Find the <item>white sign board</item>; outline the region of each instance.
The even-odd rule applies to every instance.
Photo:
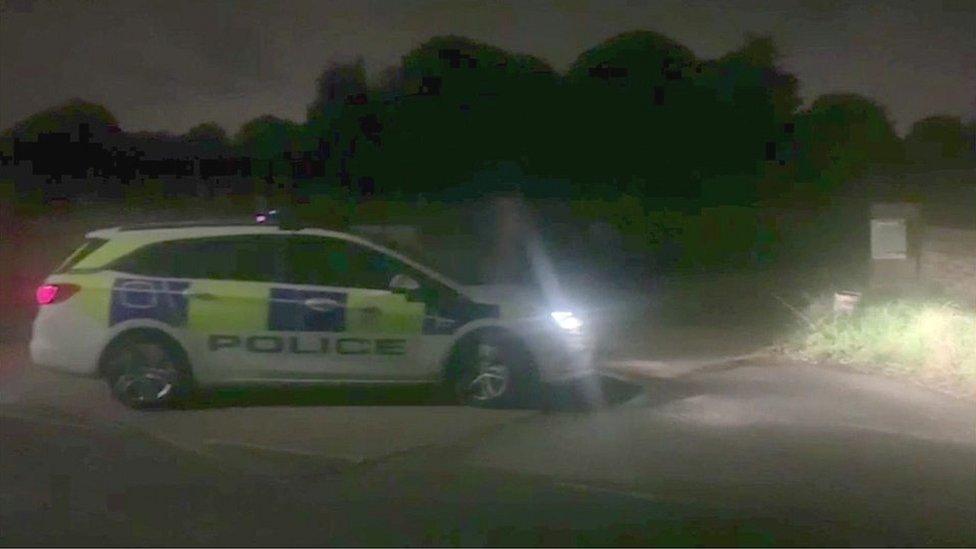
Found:
[[[873,259],[905,259],[907,255],[907,227],[905,219],[872,219],[871,224],[871,251]]]

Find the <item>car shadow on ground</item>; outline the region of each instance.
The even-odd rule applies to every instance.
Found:
[[[248,388],[228,388],[201,390],[176,405],[179,409],[213,409],[237,407],[291,406],[457,406],[457,402],[451,393],[443,387],[434,385],[409,385],[409,386],[375,387],[364,386]],[[632,399],[643,391],[640,386],[610,377],[600,377],[577,383],[546,386],[536,397],[518,406],[517,409],[537,409],[549,412],[586,412],[619,405]]]
[[[643,389],[641,385],[618,378],[607,376],[599,376],[574,383],[548,387],[539,400],[538,407],[547,412],[566,413],[582,413],[620,406],[636,398],[642,393]]]
[[[286,406],[293,407],[334,406],[448,406],[454,403],[437,387],[413,385],[392,387],[285,387],[263,388],[227,388],[200,390],[188,398],[178,403],[177,407],[185,409],[212,409],[238,407]]]

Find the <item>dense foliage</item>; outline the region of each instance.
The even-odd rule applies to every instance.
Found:
[[[202,123],[181,136],[151,133],[125,133],[107,108],[78,100],[40,112],[5,131],[1,139],[5,167],[30,159],[47,186],[66,177],[116,178],[124,182],[147,176],[242,176],[271,183],[285,177],[292,189],[314,193],[337,188],[356,194],[404,197],[448,195],[470,198],[495,190],[519,187],[528,196],[614,199],[632,195],[652,209],[697,209],[714,205],[748,205],[797,192],[829,193],[878,164],[909,162],[972,162],[972,127],[953,117],[937,116],[918,122],[904,142],[895,134],[882,106],[857,95],[825,95],[801,111],[796,78],[778,68],[774,44],[766,37],[748,37],[743,46],[717,59],[698,59],[690,49],[655,32],[639,31],[620,34],[582,53],[562,75],[541,60],[456,36],[434,37],[403,56],[402,61],[370,83],[362,62],[329,65],[321,75],[305,121],[295,122],[266,115],[247,122],[230,138],[216,123]],[[71,163],[38,162],[39,157],[71,157]]]
[[[652,31],[622,33],[583,52],[561,73],[542,60],[457,36],[436,36],[403,55],[401,62],[370,79],[361,60],[328,65],[320,74],[303,122],[266,115],[248,121],[231,137],[214,122],[203,122],[182,135],[124,131],[107,108],[78,99],[33,115],[0,134],[0,197],[26,205],[92,199],[158,205],[160,200],[212,198],[229,194],[255,204],[254,194],[295,204],[307,221],[335,225],[380,221],[426,225],[429,233],[448,234],[461,230],[455,216],[431,211],[432,205],[451,203],[455,214],[497,192],[519,191],[545,217],[552,241],[562,241],[568,250],[590,237],[587,224],[601,225],[623,235],[619,245],[642,254],[653,253],[657,267],[764,263],[781,256],[796,262],[797,249],[812,257],[842,249],[863,259],[864,251],[849,242],[864,223],[854,204],[844,221],[831,220],[825,209],[848,203],[837,199],[877,169],[924,170],[975,167],[973,125],[945,115],[918,121],[904,140],[897,136],[883,106],[868,98],[850,94],[826,95],[802,107],[796,78],[778,67],[776,47],[768,37],[750,35],[738,49],[714,59],[701,59],[680,43]],[[622,258],[603,243],[607,257]],[[390,211],[410,210],[394,220]],[[485,224],[466,214],[469,224]]]

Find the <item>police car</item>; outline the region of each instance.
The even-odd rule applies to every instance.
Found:
[[[273,225],[200,223],[119,227],[94,231],[37,290],[38,313],[33,325],[30,353],[35,364],[75,373],[105,377],[114,397],[134,408],[165,406],[201,387],[286,384],[381,384],[446,383],[463,403],[495,407],[519,403],[543,386],[590,376],[592,342],[582,321],[570,310],[543,306],[518,296],[493,296],[482,288],[464,286],[388,248],[347,233],[311,228],[285,228]]]

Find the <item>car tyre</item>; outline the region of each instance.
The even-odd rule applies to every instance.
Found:
[[[106,379],[114,397],[127,406],[134,409],[146,409],[163,408],[171,406],[189,395],[192,382],[189,366],[179,352],[160,338],[140,334],[127,337],[112,344],[106,353],[104,360]]]
[[[466,341],[459,349],[458,369],[453,381],[454,392],[459,402],[466,405],[485,408],[507,408],[533,404],[538,394],[539,385],[536,370],[527,351],[522,344],[513,337],[497,332],[492,331],[478,334]]]

